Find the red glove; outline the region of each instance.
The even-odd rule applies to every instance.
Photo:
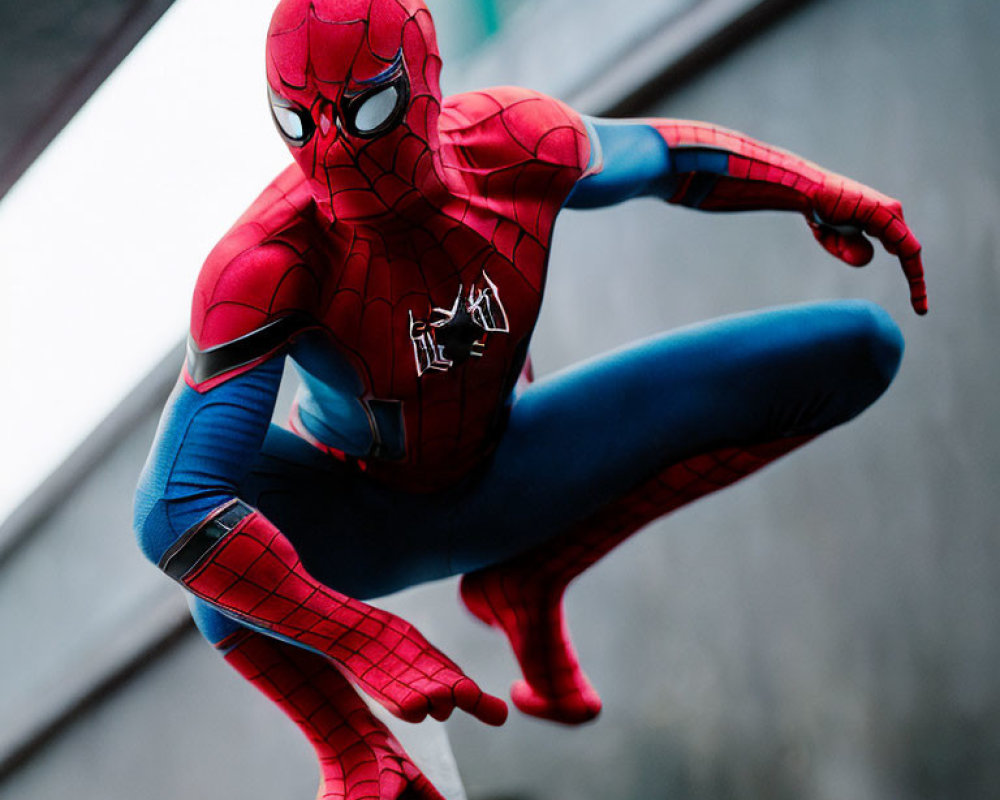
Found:
[[[873,257],[874,247],[865,235],[878,239],[887,252],[898,257],[910,288],[911,305],[918,314],[926,314],[928,309],[921,255],[921,245],[904,220],[901,204],[896,200],[850,179],[828,172],[823,183],[811,193],[812,217],[806,217],[816,239],[827,251],[853,267],[865,266]]]

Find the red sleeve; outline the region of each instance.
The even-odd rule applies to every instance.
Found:
[[[307,328],[315,326],[313,313],[318,291],[317,275],[291,242],[262,238],[258,225],[247,223],[236,227],[220,242],[208,257],[197,282],[193,300],[185,377],[191,388],[204,391],[248,370],[282,350],[290,340]]]

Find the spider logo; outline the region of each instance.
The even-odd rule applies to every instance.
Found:
[[[484,286],[470,286],[468,294],[463,296],[464,286],[460,285],[451,308],[433,307],[427,319],[414,319],[412,309],[409,313],[409,329],[418,377],[430,370],[444,372],[470,358],[483,357],[488,333],[509,333],[508,318],[495,283],[483,272]]]

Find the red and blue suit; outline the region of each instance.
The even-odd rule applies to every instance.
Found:
[[[527,353],[543,295],[553,225],[561,209],[600,207],[645,195],[703,210],[784,209],[801,213],[822,246],[851,265],[871,259],[870,235],[901,260],[915,310],[927,311],[919,247],[895,200],[778,149],[708,124],[658,119],[619,121],[585,118],[557,100],[520,88],[495,88],[442,99],[433,25],[422,0],[281,0],[267,41],[267,81],[272,113],[295,161],[269,185],[208,256],[195,289],[187,360],[166,409],[137,494],[136,527],[145,554],[189,591],[197,625],[230,663],[285,710],[315,745],[322,767],[321,797],[439,796],[357,695],[355,686],[404,719],[445,718],[457,707],[492,725],[504,722],[507,705],[488,694],[407,622],[364,601],[418,583],[461,573],[461,597],[473,614],[506,634],[525,674],[511,695],[523,712],[571,724],[595,717],[601,702],[577,663],[562,616],[562,594],[572,579],[647,522],[746,475],[862,411],[889,386],[902,354],[902,335],[884,310],[862,300],[818,303],[752,313],[666,333],[533,382]],[[289,430],[270,421],[286,365],[301,378]]]

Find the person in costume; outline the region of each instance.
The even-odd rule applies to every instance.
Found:
[[[663,119],[611,120],[584,117],[559,101],[523,88],[501,87],[441,98],[434,24],[422,0],[281,0],[267,38],[267,89],[274,121],[295,160],[260,195],[208,256],[195,288],[187,359],[165,411],[136,496],[136,529],[143,552],[189,592],[197,626],[230,664],[284,709],[314,743],[322,768],[321,798],[440,797],[358,695],[358,688],[403,720],[446,719],[456,707],[492,725],[504,722],[507,704],[487,693],[407,622],[364,601],[419,583],[461,573],[461,598],[474,615],[506,634],[525,677],[512,688],[512,701],[524,713],[573,725],[594,718],[601,702],[577,662],[562,615],[562,595],[571,580],[650,520],[739,479],[860,413],[889,386],[904,347],[897,327],[881,308],[865,301],[822,302],[755,312],[665,333],[533,382],[527,349],[541,304],[554,219],[563,208],[595,208],[646,195],[704,211],[779,209],[800,213],[822,247],[851,266],[872,259],[871,237],[900,260],[916,312],[927,312],[920,249],[897,201],[782,150],[707,123]],[[286,361],[302,379],[289,430],[270,424]]]

